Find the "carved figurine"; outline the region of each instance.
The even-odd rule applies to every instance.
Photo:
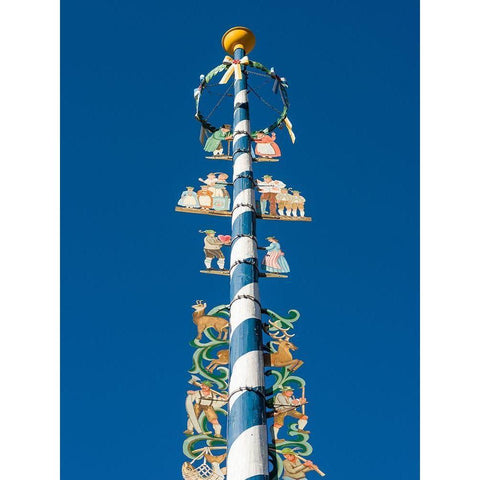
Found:
[[[294,359],[291,350],[295,351],[297,348],[290,340],[295,334],[288,334],[287,329],[279,326],[275,323],[269,320],[269,324],[266,330],[273,340],[270,343],[270,353],[265,353],[264,358],[265,366],[278,367],[284,367],[293,372],[302,366],[304,362],[298,359]],[[277,351],[273,350],[273,345],[277,345],[278,347]],[[276,330],[272,333],[270,333],[269,329]]]
[[[210,447],[206,446],[203,450],[204,451],[191,462],[184,462],[182,466],[182,475],[185,480],[224,480],[227,471],[226,467],[219,466],[225,461],[227,454],[225,453],[221,455],[213,455]],[[200,459],[203,456],[203,463],[197,468],[194,467],[193,462]],[[217,446],[212,448],[218,449],[227,448],[223,447]],[[206,462],[208,462],[211,466],[210,468]]]
[[[267,203],[269,203],[270,210],[270,214],[276,215],[276,196],[282,189],[286,187],[285,183],[279,180],[273,180],[271,175],[263,175],[263,180],[257,180],[257,185],[259,190],[261,194],[260,196],[261,214],[268,214],[267,207]]]
[[[309,460],[304,459],[297,454],[294,450],[289,448],[284,448],[281,453],[286,458],[283,462],[283,480],[302,480],[306,478],[305,473],[312,471],[317,471],[320,475],[324,476],[323,472],[320,471],[318,467]]]
[[[213,204],[213,195],[211,191],[209,189],[208,185],[202,185],[200,190],[197,193],[198,200],[200,208],[204,210],[208,210],[212,208]]]
[[[274,422],[272,428],[272,438],[275,444],[285,443],[285,440],[278,438],[279,431],[284,424],[285,417],[289,416],[298,419],[298,432],[308,434],[311,432],[304,430],[308,421],[308,416],[303,412],[301,413],[297,411],[298,407],[305,405],[306,401],[304,397],[296,399],[293,394],[294,392],[292,387],[285,386],[280,393],[277,394],[274,399],[274,414],[273,412]]]
[[[211,373],[213,373],[215,369],[219,366],[224,365],[228,365],[229,361],[229,349],[221,349],[223,350],[219,350],[216,354],[217,358],[213,359],[205,369]]]
[[[265,239],[270,242],[270,245],[266,247],[267,253],[262,261],[262,265],[267,272],[274,273],[286,273],[290,272],[290,269],[279,242],[275,237],[272,236]]]
[[[221,428],[215,408],[220,408],[228,402],[228,395],[222,394],[211,389],[212,384],[209,380],[204,380],[199,385],[197,381],[193,384],[200,386],[201,390],[191,390],[187,391],[186,407],[188,419],[187,422],[187,429],[183,432],[187,435],[193,435],[195,430],[199,433],[211,433],[209,432],[203,432],[199,421],[200,413],[204,413],[208,422],[212,425],[215,438],[222,438],[221,432]]]
[[[186,186],[186,191],[182,192],[181,197],[178,202],[178,205],[187,208],[199,208],[199,204],[198,199],[196,192],[193,192],[194,188],[190,186]]]
[[[228,174],[224,173],[219,173],[215,184],[213,188],[213,209],[220,211],[228,211],[230,208],[230,194],[226,188],[227,184]]]
[[[215,131],[207,140],[203,149],[208,152],[213,152],[213,156],[223,155],[223,148],[222,141],[231,139],[231,136],[229,136],[231,129],[231,125],[224,124],[221,128]]]
[[[225,257],[221,249],[224,245],[229,244],[230,236],[215,236],[216,231],[212,230],[207,230],[203,231],[200,231],[200,233],[205,233],[204,244],[204,252],[205,256],[204,263],[207,270],[212,270],[212,263],[213,259],[217,259],[217,265],[219,270],[225,270]]]
[[[229,210],[230,206],[230,196],[228,190],[225,188],[228,184],[226,180],[228,179],[228,174],[220,172],[216,177],[217,173],[209,173],[206,179],[199,178],[199,182],[200,181],[206,184],[208,190],[212,196],[212,204],[211,208],[218,211],[225,211]]]
[[[194,310],[192,318],[193,322],[197,327],[197,334],[196,339],[200,340],[204,331],[212,327],[218,334],[218,340],[227,340],[228,336],[229,322],[225,319],[223,317],[210,315],[206,315],[205,312],[207,304],[201,300],[197,300],[195,305],[191,305]]]
[[[255,153],[258,157],[271,158],[276,158],[281,156],[281,152],[279,147],[275,141],[276,139],[276,135],[273,131],[270,136],[262,132],[257,132],[254,138],[255,146]]]
[[[282,188],[278,194],[276,194],[276,198],[278,213],[281,216],[285,216],[283,215],[289,216],[291,215],[292,203],[292,196],[289,192],[287,188]],[[285,209],[285,214],[284,212]]]
[[[213,194],[213,190],[212,187],[216,184],[217,180],[216,174],[212,172],[210,173],[208,173],[206,179],[199,178],[198,180],[203,183],[207,185],[210,191],[212,191],[212,195]]]
[[[305,197],[301,196],[299,191],[295,190],[293,190],[291,198],[291,202],[292,216],[295,217],[297,216],[297,208],[301,217],[305,216],[304,204],[305,206]]]

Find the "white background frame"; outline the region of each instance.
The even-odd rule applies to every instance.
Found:
[[[0,478],[7,480],[59,480],[59,5],[57,1],[7,0],[0,4],[0,280],[0,458]],[[479,346],[480,296],[480,189],[479,185],[480,137],[480,71],[479,62],[480,28],[480,3],[476,0],[424,0],[422,4],[421,125],[421,250],[422,440],[421,480],[471,479],[477,477],[480,428]]]

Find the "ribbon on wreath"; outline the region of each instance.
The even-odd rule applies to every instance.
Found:
[[[284,87],[288,88],[288,85],[286,79],[283,77],[278,77],[280,76],[273,74],[275,75],[271,77],[275,79],[272,90],[274,94],[278,93],[278,91],[281,84]]]
[[[229,56],[225,56],[225,57],[222,63],[229,66],[227,70],[218,84],[226,84],[229,80],[233,73],[235,76],[235,80],[239,80],[242,79],[242,74],[241,65],[248,65],[249,61],[248,56],[244,56],[239,60],[234,60]]]
[[[296,139],[295,134],[294,135],[292,124],[288,118],[289,117],[285,117],[285,118],[283,121],[287,129],[291,139],[292,143],[294,144]]]

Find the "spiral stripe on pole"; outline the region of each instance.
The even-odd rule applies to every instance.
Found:
[[[258,284],[258,263],[256,239],[250,237],[256,235],[255,190],[252,168],[252,159],[250,149],[250,129],[247,88],[247,75],[243,74],[241,79],[235,80],[234,87],[235,92],[233,130],[233,177],[232,238],[239,237],[232,246],[230,260],[230,302],[230,364],[227,471],[229,480],[268,480],[268,465],[267,436],[264,390],[264,362],[263,358],[261,313]],[[245,53],[242,48],[237,48],[234,53],[234,59],[241,59]],[[248,298],[240,298],[239,295],[248,295]]]

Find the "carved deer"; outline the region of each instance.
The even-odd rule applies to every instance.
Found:
[[[229,351],[228,349],[224,349],[217,352],[217,358],[212,360],[208,366],[207,365],[206,370],[212,373],[218,366],[223,365],[227,365],[229,362]]]
[[[191,305],[194,310],[193,315],[193,322],[197,327],[197,340],[200,340],[204,331],[209,328],[214,328],[218,334],[218,340],[227,340],[229,324],[227,320],[219,316],[205,315],[205,310],[208,305],[201,300],[197,300],[195,305]]]
[[[286,367],[292,372],[293,372],[302,366],[304,362],[293,358],[291,350],[295,351],[297,348],[290,340],[295,334],[289,335],[286,328],[285,330],[269,320],[269,324],[279,331],[272,334],[268,333],[272,338],[271,345],[278,345],[277,351],[272,351],[264,355],[265,366],[278,367]]]

